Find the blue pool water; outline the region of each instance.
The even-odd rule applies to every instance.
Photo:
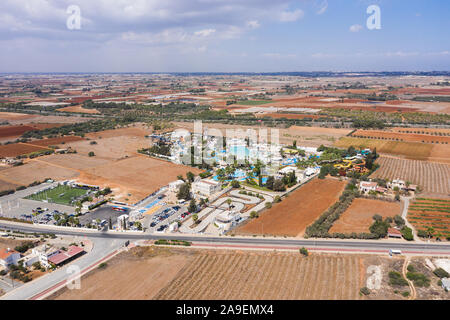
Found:
[[[227,182],[229,182],[233,180],[243,181],[246,180],[246,175],[245,171],[239,169],[235,171],[233,175],[233,179],[224,180]],[[218,176],[219,175],[217,175],[212,178],[212,179],[216,181],[219,181]],[[267,179],[267,177],[263,177],[262,180],[263,183],[266,183]]]

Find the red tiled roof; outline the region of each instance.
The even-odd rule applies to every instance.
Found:
[[[401,237],[401,232],[398,230],[394,228],[389,228],[388,230],[388,234],[396,235],[400,235]]]
[[[15,253],[19,253],[17,251],[13,250],[10,249],[9,252],[6,248],[1,250],[0,251],[0,259],[4,260],[8,258],[11,255]]]
[[[84,250],[85,249],[75,246],[70,246],[67,252],[62,251],[59,253],[49,258],[48,260],[52,263],[56,265],[57,265],[83,252]]]

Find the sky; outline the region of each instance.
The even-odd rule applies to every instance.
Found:
[[[204,0],[0,0],[0,72],[276,72],[299,71],[450,71],[450,0]],[[373,12],[367,13],[367,8],[374,5],[379,8],[379,19],[372,20]],[[368,29],[367,19],[380,23],[380,29]]]

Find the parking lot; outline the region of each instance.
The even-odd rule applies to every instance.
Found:
[[[186,216],[187,209],[184,207],[176,205],[171,206],[165,206],[152,215],[147,218],[144,223],[150,232],[162,232],[167,231],[169,225],[176,221],[182,221],[184,218],[181,216]]]
[[[105,205],[93,211],[91,211],[85,214],[78,217],[79,220],[81,225],[84,226],[98,219],[101,221],[105,220],[108,226],[109,222],[110,217],[113,225],[117,222],[117,217],[118,217],[123,214],[127,214],[128,212],[119,211],[113,210],[113,206]]]
[[[45,211],[46,214],[54,211],[63,212],[69,214],[75,214],[75,208],[70,206],[33,200],[23,199],[25,197],[36,192],[43,190],[58,184],[56,181],[52,183],[44,183],[34,187],[30,187],[24,190],[17,191],[13,194],[0,197],[0,216],[11,218],[26,219],[25,216],[31,216],[34,210],[39,207],[42,208],[48,208]]]

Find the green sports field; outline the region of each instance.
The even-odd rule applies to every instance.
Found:
[[[25,199],[34,200],[39,201],[48,200],[48,202],[62,204],[67,205],[71,205],[72,200],[81,196],[85,195],[88,191],[83,189],[77,188],[73,188],[69,186],[64,185],[60,185],[55,188],[43,191],[26,197]]]

